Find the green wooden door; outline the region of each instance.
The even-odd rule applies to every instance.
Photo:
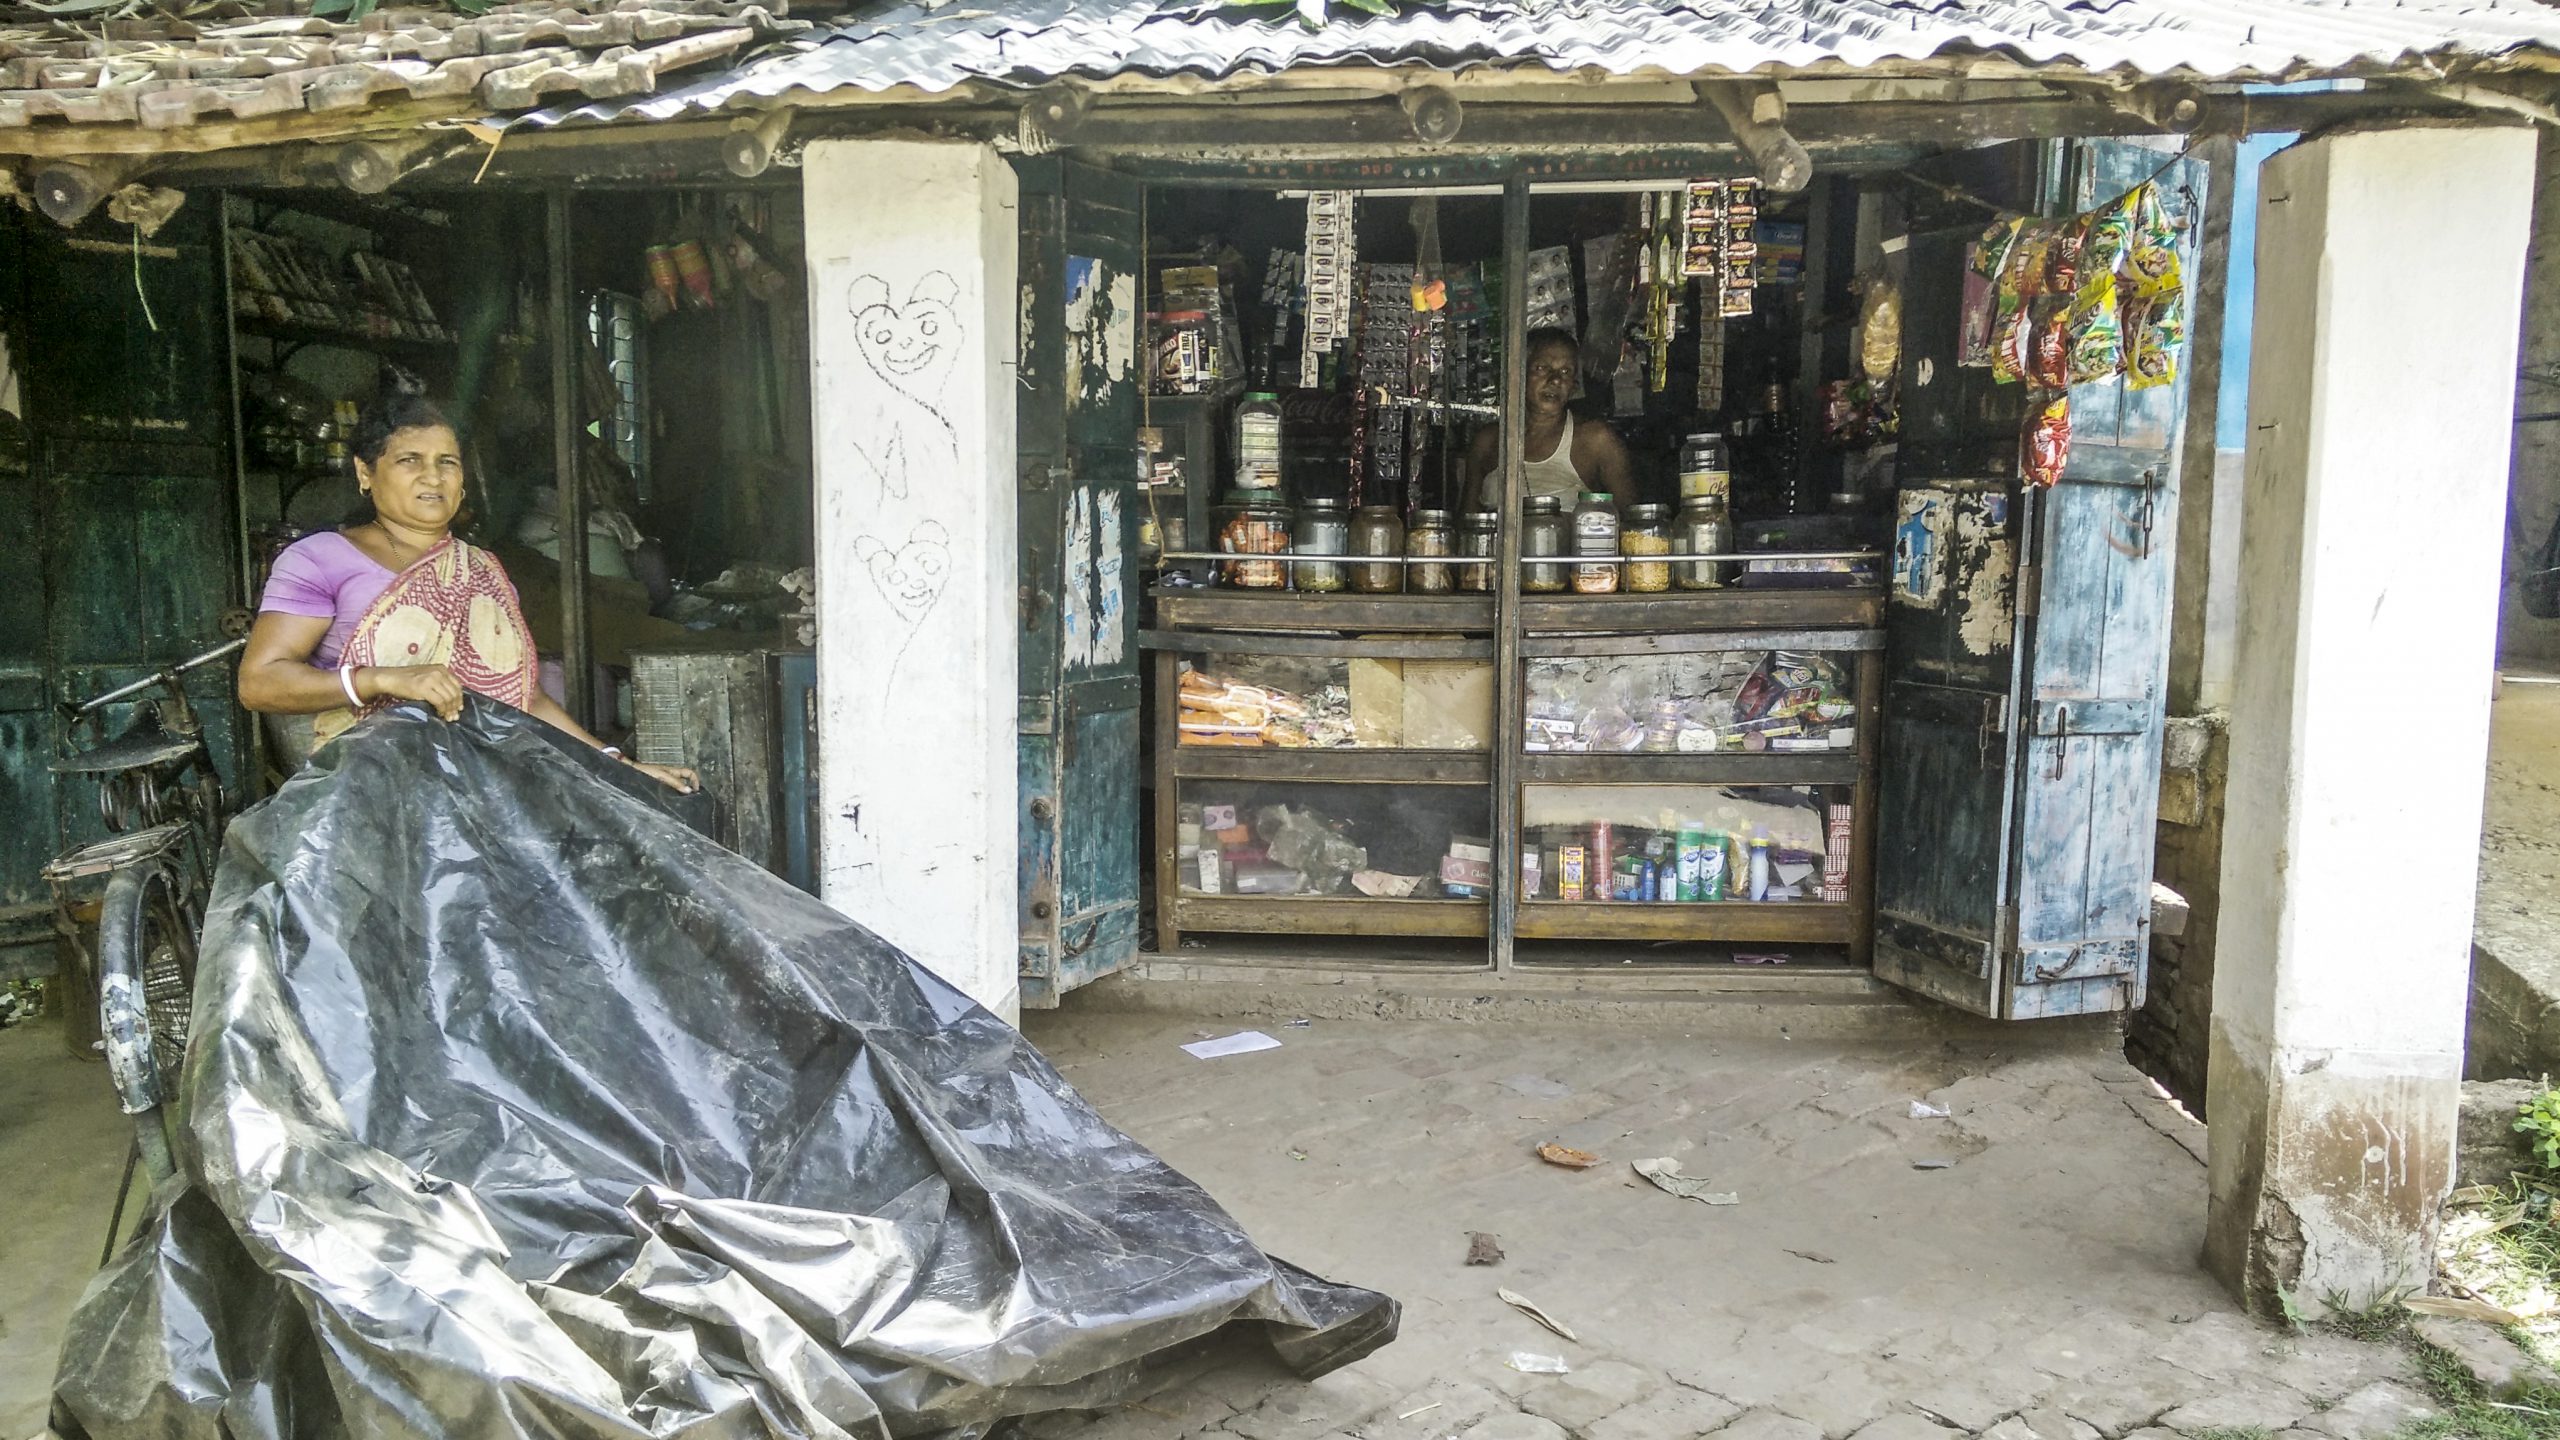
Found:
[[[1052,156],[1017,160],[1021,186],[1021,338],[1018,400],[1020,644],[1019,713],[1021,992],[1025,1008],[1053,1007],[1064,992],[1122,967],[1135,955],[1138,936],[1139,688],[1132,593],[1137,507],[1139,185],[1123,176]]]
[[[69,741],[57,708],[218,644],[221,611],[239,602],[227,438],[229,359],[213,205],[200,197],[156,236],[139,242],[128,227],[97,219],[72,234],[21,216],[1,222],[0,308],[22,376],[28,463],[23,473],[0,472],[0,499],[27,522],[16,544],[0,548],[0,801],[19,822],[0,841],[0,913],[12,924],[0,938],[43,939],[47,900],[37,873],[52,853],[103,834],[93,782],[52,776],[48,768]],[[243,783],[248,748],[226,665],[194,674],[188,683],[226,787]],[[128,706],[106,717],[109,734],[133,718]],[[16,969],[50,959],[20,952]]]

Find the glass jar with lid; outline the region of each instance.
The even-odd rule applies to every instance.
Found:
[[[1619,548],[1628,559],[1624,569],[1624,589],[1638,593],[1661,593],[1671,589],[1672,567],[1668,561],[1645,561],[1637,557],[1671,555],[1671,506],[1660,504],[1640,504],[1628,509]]]
[[[1286,557],[1291,543],[1291,512],[1272,491],[1230,491],[1216,514],[1218,549],[1225,554],[1273,558],[1224,561],[1221,574],[1225,584],[1241,588],[1276,590],[1287,587]]]
[[[1417,513],[1406,537],[1406,556],[1419,560],[1451,556],[1457,552],[1452,512],[1441,510],[1424,510]],[[1422,594],[1449,594],[1454,587],[1453,566],[1443,563],[1417,563],[1407,567],[1406,586],[1408,592]]]
[[[1521,590],[1526,593],[1561,593],[1567,588],[1565,567],[1554,560],[1566,552],[1569,527],[1558,495],[1529,496],[1525,502],[1520,538],[1521,570]]]
[[[1349,511],[1344,501],[1327,497],[1311,497],[1301,501],[1294,528],[1293,554],[1298,557],[1319,556],[1339,557],[1348,554],[1350,527]],[[1339,563],[1300,558],[1293,563],[1295,588],[1305,593],[1336,593],[1346,588],[1345,568]]]
[[[1404,526],[1398,509],[1391,505],[1362,505],[1351,518],[1349,553],[1354,557],[1401,558],[1405,547]],[[1353,564],[1350,568],[1351,588],[1356,592],[1374,594],[1399,593],[1403,587],[1403,566],[1399,563]]]
[[[1494,510],[1473,510],[1462,517],[1458,552],[1472,562],[1456,566],[1456,589],[1468,593],[1490,593],[1494,588],[1495,560],[1499,553],[1500,514]]]
[[[1689,435],[1683,445],[1680,464],[1680,494],[1683,502],[1711,495],[1729,504],[1731,492],[1731,466],[1725,437],[1719,432],[1703,432]]]
[[[1619,565],[1621,520],[1612,498],[1604,492],[1583,492],[1572,518],[1573,534],[1572,552],[1578,559],[1572,570],[1572,591],[1581,594],[1607,594],[1619,591],[1621,574]]]
[[[1715,555],[1731,553],[1734,542],[1734,531],[1724,498],[1713,495],[1701,495],[1684,502],[1673,528],[1674,553],[1689,555]],[[1676,568],[1677,585],[1684,590],[1722,589],[1728,583],[1732,568],[1731,562],[1700,560],[1680,563]]]

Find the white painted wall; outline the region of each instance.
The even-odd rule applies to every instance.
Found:
[[[999,1014],[1017,1019],[1015,367],[1018,224],[1015,174],[995,151],[982,145],[854,140],[812,142],[804,157],[816,437],[818,654],[824,897]]]
[[[2341,134],[2282,152],[2262,172],[2230,773],[2210,1077],[2215,1259],[2231,1275],[2248,1249],[2305,1304],[2426,1284],[2434,1218],[2450,1175],[2463,1036],[2517,332],[2535,141],[2525,128],[2437,128]]]

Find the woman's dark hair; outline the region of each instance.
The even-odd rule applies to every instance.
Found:
[[[1524,360],[1550,345],[1562,345],[1575,351],[1578,358],[1579,346],[1578,338],[1569,330],[1558,327],[1539,327],[1528,331],[1524,344]]]
[[[363,409],[349,443],[352,454],[368,466],[378,463],[392,435],[401,430],[415,428],[455,428],[441,409],[423,395],[406,391],[394,391],[383,395]]]

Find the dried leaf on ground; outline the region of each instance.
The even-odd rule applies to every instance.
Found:
[[[1507,1288],[1497,1288],[1497,1298],[1527,1314],[1531,1318],[1558,1335],[1569,1340],[1579,1341],[1578,1333],[1571,1328],[1542,1310],[1538,1305],[1518,1293]]]
[[[2452,1297],[2412,1296],[2403,1300],[2403,1307],[2415,1314],[2479,1321],[2502,1327],[2511,1327],[2524,1323],[2524,1318],[2501,1306],[2482,1301]]]
[[[1604,1163],[1603,1157],[1554,1142],[1546,1142],[1538,1146],[1536,1152],[1542,1160],[1559,1167],[1577,1169],[1589,1169]]]
[[[1633,1162],[1635,1171],[1657,1187],[1675,1196],[1696,1200],[1709,1205],[1734,1205],[1739,1203],[1739,1194],[1728,1192],[1711,1192],[1707,1181],[1702,1178],[1684,1175],[1676,1159],[1668,1156]]]
[[[1495,1235],[1484,1232],[1468,1232],[1469,1244],[1464,1263],[1469,1266],[1489,1266],[1497,1264],[1506,1257]]]

